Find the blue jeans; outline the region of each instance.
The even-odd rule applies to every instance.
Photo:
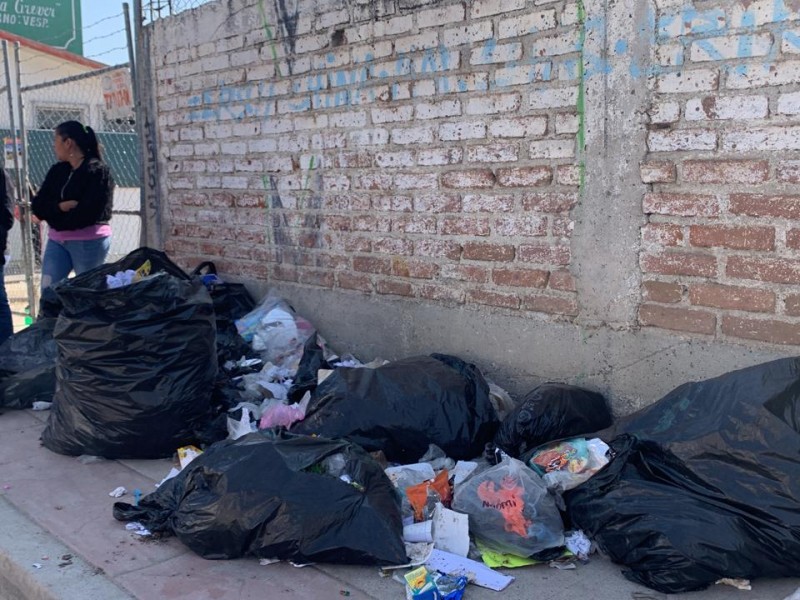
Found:
[[[13,334],[12,316],[4,281],[4,265],[0,265],[0,345]]]
[[[85,240],[57,242],[52,239],[48,239],[42,263],[41,290],[45,289],[67,277],[73,269],[77,276],[103,264],[108,254],[110,247],[110,236],[91,240]]]

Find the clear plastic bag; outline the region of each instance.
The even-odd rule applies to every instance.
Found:
[[[522,462],[512,458],[506,458],[499,464],[476,474],[467,480],[456,490],[452,506],[455,510],[469,515],[470,531],[489,548],[498,552],[527,557],[549,548],[558,547],[564,545],[563,523],[553,497],[549,494],[541,477]]]
[[[576,438],[542,446],[535,450],[526,462],[529,466],[541,475],[548,489],[561,492],[572,489],[585,482],[609,462],[606,454],[609,449],[608,445],[598,438]]]

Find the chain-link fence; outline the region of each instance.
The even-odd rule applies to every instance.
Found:
[[[28,312],[35,312],[40,278],[41,257],[47,237],[47,225],[32,223],[28,239],[29,201],[56,160],[53,147],[54,127],[67,120],[77,120],[96,130],[104,160],[109,166],[116,183],[112,226],[111,249],[107,261],[115,260],[140,246],[141,214],[139,157],[140,149],[136,128],[132,81],[128,63],[110,66],[41,44],[30,44],[23,40],[12,45],[4,41],[7,59],[1,64],[0,131],[4,144],[4,166],[16,188],[26,190],[22,195],[16,191],[18,221],[10,233],[6,253],[5,282],[14,317],[15,330],[24,325]],[[121,45],[126,46],[126,31],[113,34],[121,37]]]

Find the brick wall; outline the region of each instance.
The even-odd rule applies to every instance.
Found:
[[[621,2],[612,20],[602,1],[530,0],[298,0],[289,12],[281,1],[232,0],[212,4],[153,24],[151,52],[161,171],[165,190],[166,250],[187,267],[212,257],[223,273],[278,285],[445,306],[459,305],[540,322],[556,322],[637,332],[639,328],[719,343],[800,345],[800,199],[795,186],[800,178],[800,13],[783,0]],[[582,274],[587,260],[594,261],[593,285],[609,298],[633,298],[631,317],[604,318]],[[637,108],[624,100],[645,90],[647,115],[639,127]],[[604,244],[617,234],[614,229],[638,231],[634,243]],[[642,143],[612,130],[623,121],[641,131]],[[615,182],[633,173],[639,186],[618,193]],[[598,166],[618,162],[625,172],[597,176]],[[625,208],[621,222],[602,214],[605,205]],[[623,273],[604,281],[602,268],[625,264]],[[633,39],[647,45],[644,56],[633,53]],[[605,142],[620,137],[620,157]]]
[[[659,0],[650,90],[652,94],[646,160],[641,166],[642,181],[652,186],[641,202],[648,221],[642,230],[641,267],[644,275],[639,320],[643,325],[724,338],[733,338],[800,345],[799,305],[800,196],[797,191],[800,142],[800,94],[796,91],[800,78],[800,42],[797,3],[779,1],[679,3]]]

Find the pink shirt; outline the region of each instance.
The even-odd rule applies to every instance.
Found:
[[[49,228],[48,237],[55,242],[76,241],[84,241],[93,240],[110,236],[112,232],[110,224],[97,224],[76,230],[69,230],[59,231]]]

